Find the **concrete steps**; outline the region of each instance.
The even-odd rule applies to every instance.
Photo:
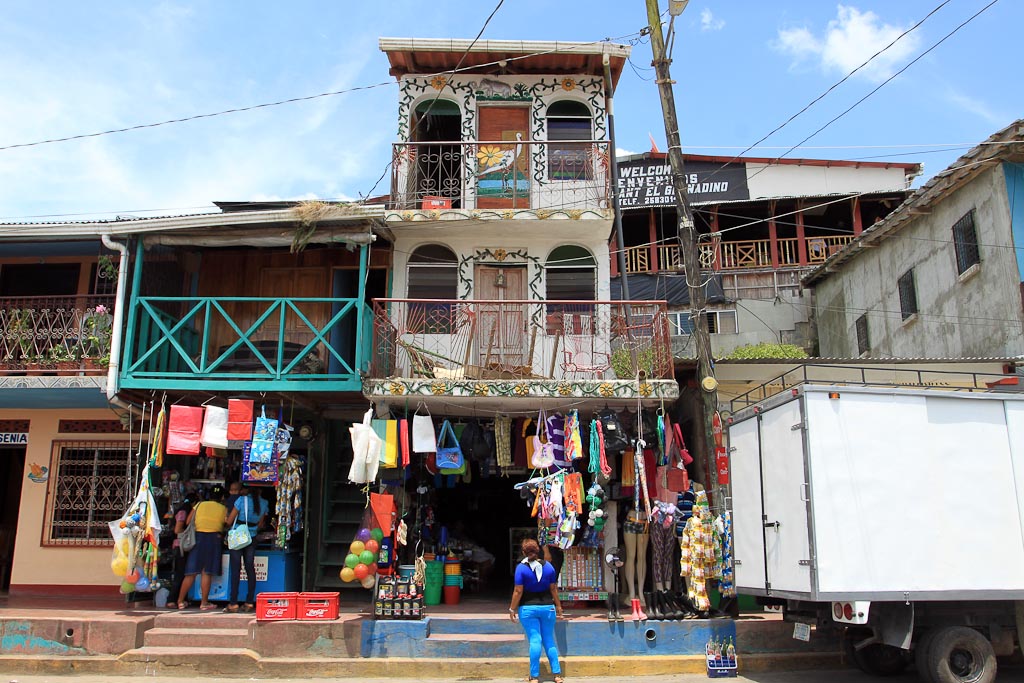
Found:
[[[255,621],[255,613],[224,613],[219,610],[207,612],[190,611],[172,611],[158,615],[155,619],[154,626],[158,628],[211,629],[247,629],[251,623]]]
[[[490,634],[513,635],[521,638],[523,633],[521,626],[507,618],[465,618],[430,618],[428,622],[429,636],[455,634]]]
[[[154,646],[159,647],[198,647],[231,649],[248,646],[252,640],[248,628],[166,628],[156,627],[144,632],[144,647]]]
[[[259,655],[251,649],[240,647],[226,648],[216,647],[169,646],[146,646],[123,653],[118,660],[127,663],[157,663],[162,667],[179,667],[192,670],[197,673],[220,673],[229,671],[238,674],[254,672],[258,669]]]
[[[431,633],[424,642],[424,655],[428,657],[467,658],[481,657],[482,653],[494,658],[508,658],[521,657],[525,646],[525,640],[523,634],[467,633],[449,633],[435,634]]]

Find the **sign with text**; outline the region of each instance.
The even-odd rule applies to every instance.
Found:
[[[0,446],[15,445],[28,445],[28,433],[0,433]]]
[[[619,200],[621,209],[643,208],[675,205],[675,197],[670,164],[666,160],[644,160],[620,162],[618,166],[619,176]],[[745,163],[722,163],[702,161],[687,162],[684,170],[687,186],[687,191],[691,202],[700,202],[749,199]]]

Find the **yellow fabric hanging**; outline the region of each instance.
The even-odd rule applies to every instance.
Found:
[[[398,420],[387,420],[384,454],[384,459],[381,465],[386,468],[394,468],[398,466],[399,439],[398,428]]]
[[[158,415],[151,437],[149,462],[158,468],[162,467],[164,451],[164,440],[166,424],[166,408],[162,407]]]

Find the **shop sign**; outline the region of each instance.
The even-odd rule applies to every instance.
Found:
[[[28,445],[28,433],[6,433],[0,432],[0,446],[5,445]]]
[[[266,582],[268,579],[268,565],[269,567],[268,557],[264,556],[256,556],[254,559],[254,563],[256,578],[256,582]],[[247,573],[243,564],[241,568],[240,581],[248,581]],[[225,556],[225,563],[227,560],[227,556]],[[225,570],[225,575],[227,575],[227,570]]]
[[[622,209],[670,206],[676,204],[671,168],[667,160],[644,160],[623,162],[618,165],[619,183],[619,202]],[[691,202],[702,202],[749,199],[746,165],[742,163],[725,163],[692,161],[685,164],[684,170],[688,196]]]

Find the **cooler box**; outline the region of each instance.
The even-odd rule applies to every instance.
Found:
[[[301,586],[301,566],[299,552],[267,549],[255,551],[256,593],[273,592],[288,592],[297,591]],[[229,555],[226,550],[222,555],[221,574],[213,577],[209,597],[210,601],[229,601],[232,596],[228,595],[230,587],[229,562]],[[240,601],[245,601],[248,580],[243,562],[239,592]],[[200,577],[197,577],[188,597],[192,602],[200,601]]]

